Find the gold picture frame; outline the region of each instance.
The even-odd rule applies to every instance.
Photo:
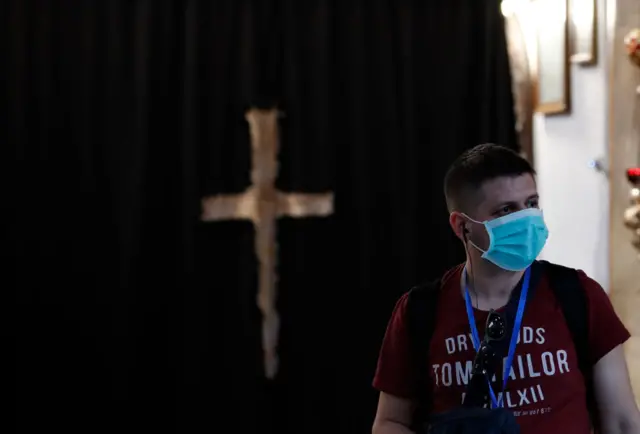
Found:
[[[570,113],[570,74],[568,56],[569,44],[568,33],[568,0],[535,0],[534,4],[537,20],[536,42],[537,48],[536,107],[536,112],[549,115]]]
[[[597,34],[598,30],[597,21],[597,0],[569,0],[569,18],[568,20],[570,28],[570,62],[584,66],[593,66],[597,64]]]

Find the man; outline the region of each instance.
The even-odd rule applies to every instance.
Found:
[[[523,312],[511,368],[497,367],[496,373],[509,372],[503,392],[501,381],[492,381],[492,389],[498,397],[494,403],[513,412],[523,434],[588,434],[591,430],[584,379],[578,365],[576,350],[567,324],[541,264],[534,261],[544,246],[548,233],[540,211],[534,171],[528,162],[509,149],[488,143],[464,152],[451,166],[444,181],[451,228],[463,243],[467,252],[467,261],[443,275],[439,292],[435,326],[424,363],[430,375],[431,414],[439,414],[460,407],[469,381],[468,368],[475,357],[473,327],[482,336],[489,311],[494,309],[500,312],[510,301],[512,291],[525,292],[523,281],[531,282],[530,297],[523,302]],[[633,397],[622,345],[631,336],[615,313],[607,296],[598,283],[578,271],[580,284],[586,296],[590,326],[588,331],[590,357],[593,363],[593,381],[601,428],[605,434],[640,434],[640,414]],[[380,354],[373,386],[381,392],[373,430],[374,434],[409,434],[417,398],[416,393],[417,373],[414,367],[407,321],[408,294],[398,301],[390,320]],[[540,275],[524,278],[536,266]]]

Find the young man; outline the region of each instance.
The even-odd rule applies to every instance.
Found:
[[[464,153],[451,166],[445,178],[445,194],[450,214],[449,221],[452,229],[467,249],[467,261],[446,273],[441,280],[434,329],[424,363],[430,376],[431,414],[438,414],[460,407],[466,391],[471,364],[475,357],[473,327],[482,340],[489,311],[494,309],[500,312],[509,302],[513,290],[515,299],[531,284],[523,305],[523,312],[511,368],[505,368],[506,361],[497,367],[492,386],[498,405],[513,411],[523,434],[589,434],[591,430],[584,378],[579,368],[574,342],[542,264],[534,261],[544,246],[548,234],[539,206],[534,171],[528,162],[507,148],[489,144],[478,146]],[[589,352],[593,367],[593,382],[602,433],[607,434],[640,434],[640,414],[633,397],[622,345],[631,336],[614,312],[608,296],[598,284],[579,270],[578,277],[587,299],[589,327]],[[380,354],[373,386],[381,392],[373,430],[374,434],[409,434],[417,398],[418,374],[414,366],[411,337],[408,332],[407,293],[398,302],[390,320]],[[503,393],[502,370],[510,372]],[[517,320],[507,327],[517,327]]]

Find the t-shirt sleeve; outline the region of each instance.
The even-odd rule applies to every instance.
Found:
[[[373,383],[374,388],[382,392],[395,396],[407,399],[414,398],[415,378],[407,326],[407,309],[408,293],[406,293],[397,302],[387,327],[380,352],[376,371]]]
[[[579,270],[579,277],[587,296],[589,315],[589,339],[592,362],[594,365],[603,357],[618,346],[624,343],[630,338],[630,334],[614,310],[613,306],[607,294],[604,290],[597,282],[590,278],[583,272]]]

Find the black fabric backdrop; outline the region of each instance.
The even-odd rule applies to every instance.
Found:
[[[394,302],[413,282],[437,275],[463,257],[449,230],[440,184],[447,165],[461,150],[488,140],[516,147],[508,62],[498,0],[383,1],[115,0],[8,0],[0,4],[0,136],[3,185],[5,270],[0,300],[3,350],[0,392],[11,405],[4,432],[29,433],[61,428],[66,432],[167,432],[364,433],[370,430],[377,395],[370,387],[380,341]],[[199,199],[206,194],[243,191],[249,183],[250,147],[244,112],[251,106],[279,106],[283,112],[279,186],[283,191],[336,192],[336,213],[330,218],[282,219],[278,225],[280,254],[281,370],[275,383],[263,380],[252,224],[245,222],[198,223]]]

